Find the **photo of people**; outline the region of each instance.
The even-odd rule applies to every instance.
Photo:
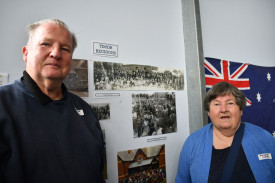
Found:
[[[152,66],[131,64],[125,64],[109,62],[102,62],[94,61],[93,65],[94,69],[94,86],[95,90],[184,90],[184,84],[183,69],[176,69],[164,68]]]
[[[70,72],[64,81],[64,83],[68,90],[73,93],[81,97],[88,97],[88,62],[87,60],[77,59],[73,59],[71,63],[71,68]]]
[[[93,110],[100,121],[106,120],[110,120],[110,104],[108,103],[91,103],[90,105]]]
[[[152,92],[150,93],[132,93],[132,110],[133,128],[134,138],[157,135],[172,133],[177,131],[176,107],[175,98],[175,92]]]
[[[154,146],[136,149],[118,152],[117,154],[118,172],[118,182],[121,183],[159,183],[166,183],[166,174],[165,151],[165,145],[158,145]]]

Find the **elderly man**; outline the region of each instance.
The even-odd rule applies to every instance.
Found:
[[[28,28],[29,39],[26,47],[23,47],[23,58],[26,64],[26,68],[21,79],[11,84],[0,87],[0,183],[7,183],[14,182],[19,183],[23,182],[30,183],[78,183],[105,182],[103,177],[104,157],[104,146],[102,134],[98,120],[89,105],[79,97],[67,91],[63,81],[68,74],[70,69],[73,52],[77,44],[74,34],[70,32],[65,23],[56,19],[47,19],[31,24]]]

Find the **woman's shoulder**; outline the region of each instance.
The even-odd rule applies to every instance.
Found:
[[[213,125],[214,124],[210,123],[206,125],[192,133],[191,133],[189,137],[191,138],[195,138],[199,136],[204,135],[207,133],[211,133],[209,132],[212,131]]]
[[[244,122],[245,126],[245,131],[248,132],[252,132],[258,134],[258,133],[261,134],[270,134],[272,137],[271,133],[270,133],[266,130],[261,127],[254,124],[248,122]]]
[[[269,142],[273,144],[274,144],[275,140],[275,139],[271,133],[264,129],[256,125],[246,122],[245,123],[245,128],[244,137],[247,137],[247,139],[252,140],[252,139],[256,141]]]
[[[200,143],[205,140],[210,139],[208,138],[212,136],[213,128],[213,127],[212,123],[210,123],[206,125],[194,132],[190,134],[188,138],[187,138],[185,143],[195,144],[196,143]]]

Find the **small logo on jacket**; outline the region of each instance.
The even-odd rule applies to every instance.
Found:
[[[259,160],[272,159],[271,153],[265,153],[261,154],[258,154],[258,156]]]
[[[84,111],[81,109],[79,110],[75,108],[76,112],[81,116],[85,115],[84,114]]]

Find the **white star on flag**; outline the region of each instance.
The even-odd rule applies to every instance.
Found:
[[[271,74],[269,73],[268,72],[267,77],[268,81],[271,81]]]
[[[259,102],[261,102],[261,95],[258,91],[257,96],[258,103]]]

